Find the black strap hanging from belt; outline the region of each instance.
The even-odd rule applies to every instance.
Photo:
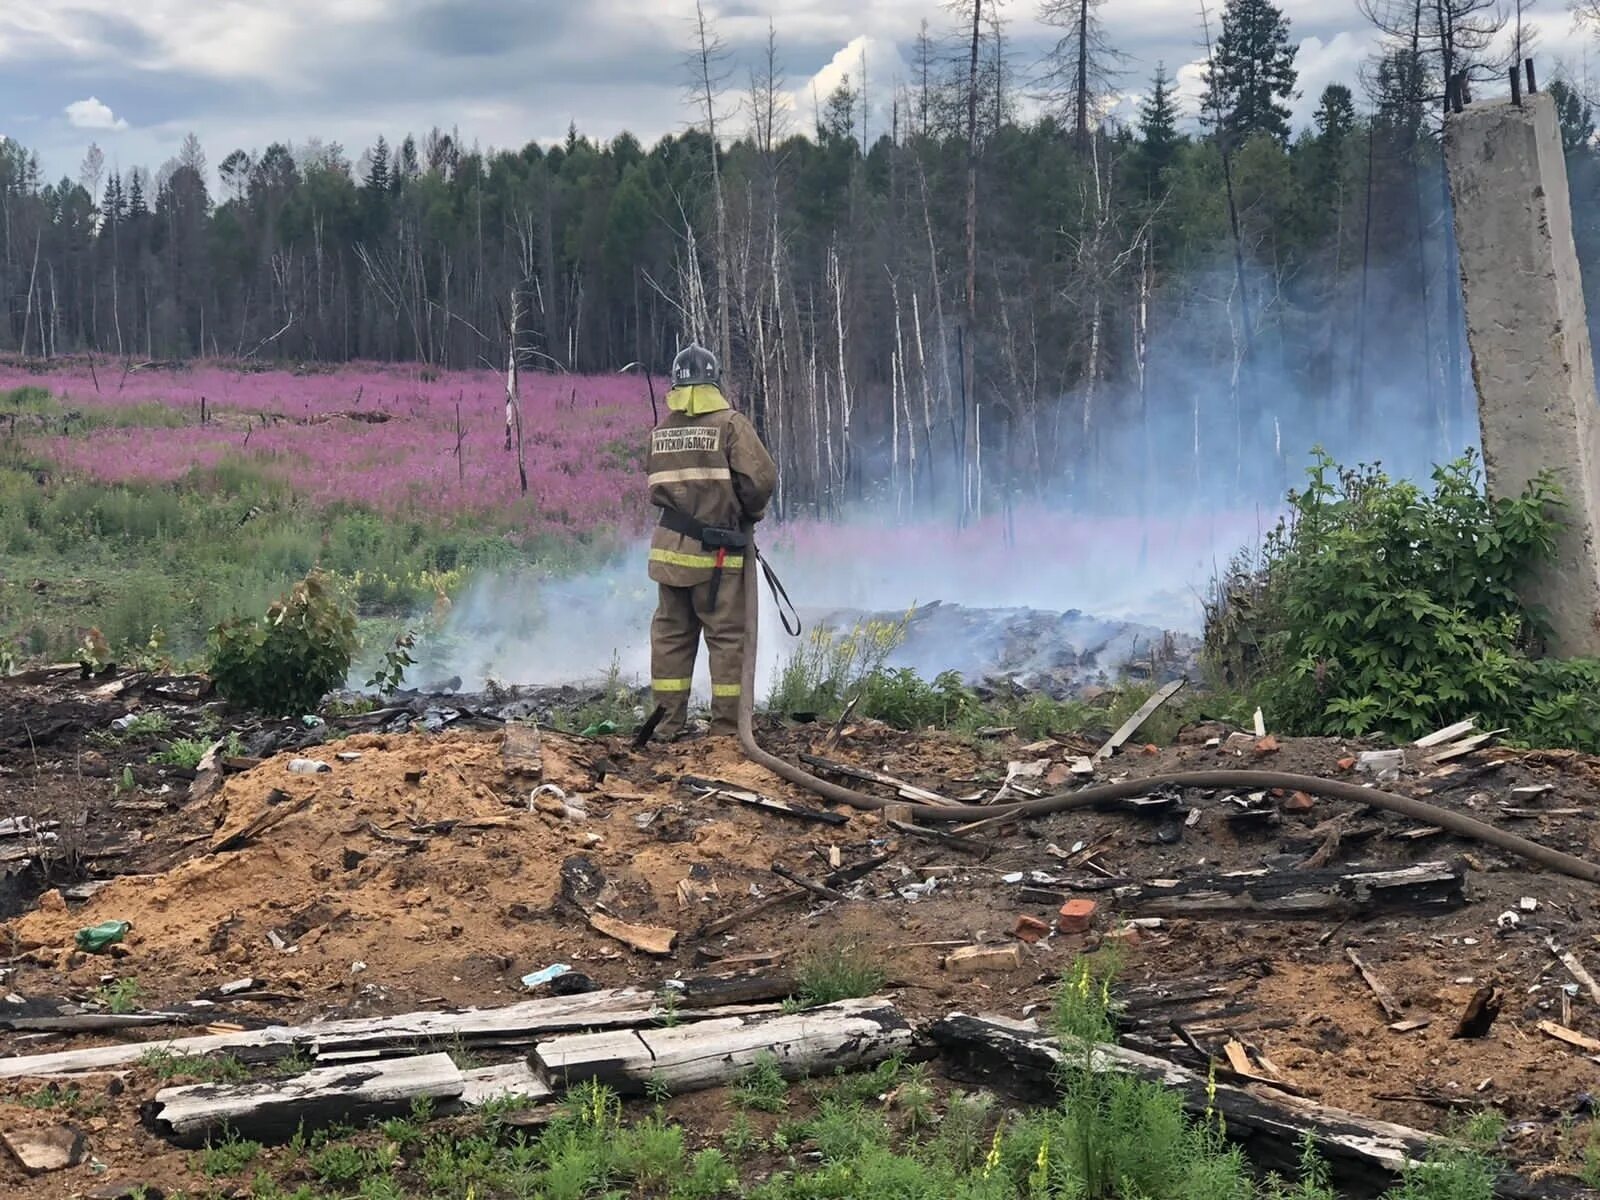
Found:
[[[752,552],[756,554],[778,609],[780,620],[787,633],[792,637],[798,637],[802,628],[797,611],[784,587],[766,558],[752,548]]]

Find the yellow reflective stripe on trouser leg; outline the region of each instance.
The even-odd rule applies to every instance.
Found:
[[[713,684],[712,691],[713,697],[739,697],[742,693],[742,686],[739,682],[729,684]]]
[[[717,566],[716,555],[687,553],[652,548],[649,552],[649,561],[682,567],[711,569]],[[744,564],[743,555],[728,555],[723,562],[723,567],[728,570],[742,570]]]
[[[658,692],[686,692],[690,690],[691,680],[687,678],[677,679],[658,679],[652,679],[652,690]]]

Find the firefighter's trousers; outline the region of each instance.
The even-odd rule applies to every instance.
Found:
[[[737,730],[737,711],[741,691],[744,643],[744,576],[741,570],[725,570],[717,587],[714,608],[711,582],[684,588],[660,585],[658,607],[652,622],[652,685],[655,703],[666,710],[656,735],[668,739],[683,731],[687,721],[689,692],[702,632],[708,649],[712,691],[712,733],[733,735]]]

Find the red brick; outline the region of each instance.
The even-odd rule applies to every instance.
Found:
[[[1060,909],[1058,920],[1058,928],[1065,933],[1079,933],[1087,931],[1092,925],[1097,906],[1095,901],[1080,898],[1067,901]]]
[[[1047,923],[1034,917],[1026,915],[1020,915],[1017,919],[1013,932],[1014,936],[1024,942],[1031,944],[1036,942],[1048,935],[1049,927]]]
[[[1254,751],[1256,755],[1263,756],[1278,752],[1280,747],[1276,737],[1270,734],[1255,741]]]
[[[1302,813],[1311,811],[1315,805],[1315,798],[1304,792],[1296,791],[1283,804],[1283,811],[1288,812]]]

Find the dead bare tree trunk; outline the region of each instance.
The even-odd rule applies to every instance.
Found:
[[[983,0],[973,0],[969,66],[967,86],[967,163],[965,229],[966,257],[966,330],[962,364],[963,404],[976,407],[973,343],[977,324],[977,200],[978,144],[977,118],[979,57]],[[968,431],[963,457],[965,465],[976,459],[977,420],[967,421]],[[964,464],[963,474],[963,516],[970,514],[974,501],[974,482]]]
[[[519,379],[519,355],[518,334],[521,314],[519,289],[513,288],[511,295],[511,307],[508,328],[507,381],[507,406],[506,413],[508,446],[514,435],[521,495],[527,495],[528,486],[521,414]]]
[[[920,384],[923,406],[923,442],[924,452],[929,461],[928,469],[931,477],[933,452],[932,445],[933,412],[932,389],[930,385],[920,313],[920,304],[917,294],[913,290],[912,299],[914,332],[915,336]]]
[[[852,398],[848,379],[845,321],[844,274],[836,242],[829,248],[828,273],[834,296],[835,331],[837,343],[840,406],[839,455],[839,470],[836,482],[837,500],[844,501],[851,468],[851,434]]]
[[[1374,122],[1369,120],[1365,188],[1365,204],[1360,286],[1355,345],[1355,392],[1352,417],[1359,423],[1366,419],[1369,409],[1366,396],[1365,373],[1372,224],[1373,164],[1374,150]]]
[[[1089,12],[1090,0],[1077,0],[1078,11],[1075,132],[1080,144],[1088,138],[1088,124]]]
[[[25,357],[27,353],[28,338],[32,317],[34,296],[35,292],[42,235],[42,227],[36,234],[36,241],[28,287],[26,308],[19,354]]]
[[[718,336],[719,358],[725,371],[731,366],[730,281],[726,209],[720,172],[720,146],[718,142],[716,104],[720,64],[725,54],[725,47],[708,22],[702,0],[697,0],[695,14],[697,47],[695,54],[699,99],[703,107],[710,145],[713,202],[716,226],[716,271],[718,290]]]

